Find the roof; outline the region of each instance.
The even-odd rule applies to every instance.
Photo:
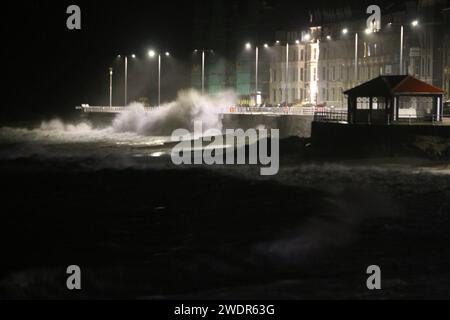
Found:
[[[364,96],[380,96],[403,95],[409,95],[434,94],[439,95],[444,93],[444,90],[440,89],[418,79],[408,75],[402,76],[381,76],[371,80],[354,88],[344,92],[344,94],[363,97]]]

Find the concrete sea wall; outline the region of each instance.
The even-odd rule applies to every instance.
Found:
[[[303,138],[307,138],[311,137],[312,124],[313,120],[312,116],[279,115],[263,115],[231,114],[227,114],[222,116],[223,129],[241,129],[245,130],[254,128],[263,127],[266,129],[280,129],[280,138],[285,138],[295,136]]]
[[[223,114],[222,119],[223,129],[241,129],[245,130],[254,128],[263,127],[267,129],[279,129],[281,138],[285,138],[295,136],[303,138],[307,138],[311,137],[311,129],[313,120],[313,116],[279,115],[261,115],[239,114]],[[87,113],[83,114],[83,118],[93,122],[93,124],[100,127],[110,125],[117,114]]]

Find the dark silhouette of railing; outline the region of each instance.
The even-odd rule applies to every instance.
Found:
[[[316,112],[314,116],[314,120],[315,122],[336,123],[344,123],[348,122],[348,116],[347,112],[337,111],[325,111],[323,112]]]

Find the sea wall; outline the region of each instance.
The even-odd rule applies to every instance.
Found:
[[[440,156],[447,152],[447,148],[450,141],[450,126],[426,125],[353,125],[313,122],[312,127],[312,143],[316,151],[324,155],[364,156],[377,155],[391,156],[396,155],[415,155]]]
[[[308,138],[311,137],[311,133],[313,118],[312,116],[278,115],[262,115],[230,114],[222,115],[222,121],[224,129],[241,129],[245,130],[255,128],[263,127],[267,129],[280,129],[280,138],[285,138],[293,136],[304,138]]]
[[[222,119],[223,129],[241,129],[245,130],[262,127],[269,129],[280,129],[280,138],[285,138],[293,136],[304,138],[308,138],[311,137],[311,128],[314,116],[279,115],[265,115],[235,114],[223,114]],[[86,113],[81,116],[90,121],[97,127],[109,126],[116,116],[116,114],[100,113]]]

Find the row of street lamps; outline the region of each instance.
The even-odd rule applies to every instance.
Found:
[[[152,58],[158,57],[158,105],[161,106],[161,72],[162,58],[161,54],[151,49],[148,53],[149,58],[154,59]],[[134,54],[129,55],[131,56],[125,55],[124,58],[124,98],[125,106],[129,105],[128,104],[128,58],[136,59],[136,55]],[[109,68],[110,82],[110,107],[112,107],[113,83],[113,68]],[[170,53],[168,52],[163,53],[166,57],[170,57]],[[117,55],[118,59],[122,59],[122,55]]]
[[[161,106],[161,71],[162,57],[161,53],[151,50],[147,52],[150,59],[158,57],[158,106]],[[197,49],[193,52],[201,52],[202,56],[201,85],[202,94],[205,94],[205,78],[206,56],[206,52],[213,52],[213,50],[204,49],[200,50]],[[255,45],[255,92],[257,96],[259,92],[259,75],[260,47]],[[125,107],[128,103],[128,58],[136,59],[136,54],[129,55],[124,55],[125,83],[125,99]],[[401,32],[400,37],[400,74],[403,74],[404,30],[405,26],[399,23]],[[286,103],[287,101],[289,67],[289,53],[290,43],[286,41],[286,73],[285,77],[286,87]],[[355,81],[358,77],[358,49],[359,33],[355,31]],[[112,106],[112,92],[113,88],[112,84],[113,70],[112,68],[109,69],[110,79],[110,106]],[[419,27],[419,20],[415,20],[411,22],[411,27]],[[245,43],[245,50],[252,50],[252,44],[250,43]],[[306,34],[303,40],[307,42],[311,40],[311,34]],[[368,28],[364,31],[367,35],[371,34],[376,31]],[[350,32],[348,28],[344,28],[341,32],[344,36]],[[265,43],[262,45],[266,49],[270,48],[269,44]],[[165,52],[163,56],[170,57],[170,52]],[[329,35],[325,38],[331,42],[332,37]],[[296,39],[295,44],[299,45],[301,41]],[[276,45],[280,45],[281,41],[276,41]],[[395,24],[389,23],[389,27]],[[123,58],[119,54],[118,59]]]

